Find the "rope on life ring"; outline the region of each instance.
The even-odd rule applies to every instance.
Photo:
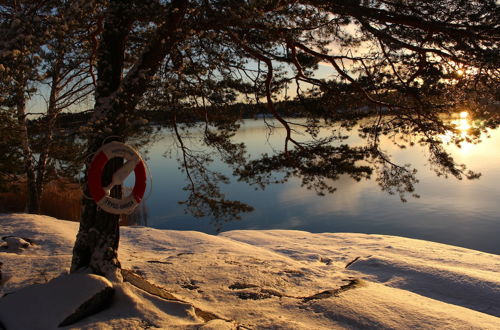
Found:
[[[96,153],[89,167],[87,182],[90,194],[99,207],[108,213],[117,214],[130,214],[140,204],[145,192],[147,179],[145,165],[143,160],[135,149],[121,142],[113,141],[102,146]],[[102,187],[102,173],[107,162],[114,157],[123,157],[127,162],[113,174],[112,181],[107,187]],[[113,187],[117,185],[122,185],[124,180],[134,170],[135,178],[135,183],[132,192],[127,196],[121,199],[117,199],[110,196],[110,192]]]

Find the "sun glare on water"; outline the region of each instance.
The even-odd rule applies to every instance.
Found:
[[[464,138],[468,135],[469,131],[472,127],[469,119],[469,114],[467,111],[463,111],[458,114],[458,119],[451,120],[451,122],[459,132],[460,136]],[[460,149],[461,153],[467,153],[474,145],[465,141],[464,141],[460,144],[461,148]],[[451,142],[453,135],[452,131],[442,135],[441,138],[444,143],[448,143]]]
[[[459,120],[457,120],[453,121],[453,124],[455,124],[457,129],[461,131],[461,134],[464,138],[467,134],[467,132],[471,127],[471,126],[467,118],[467,113],[465,113],[465,117],[462,116],[463,112],[459,115],[461,116]]]

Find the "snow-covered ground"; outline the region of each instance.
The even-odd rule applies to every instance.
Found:
[[[119,253],[123,268],[132,270],[154,284],[160,286],[183,302],[162,299],[138,289],[128,282],[115,286],[116,292],[113,304],[106,310],[82,320],[68,328],[100,329],[185,328],[229,329],[233,328],[326,329],[344,328],[433,329],[500,329],[500,256],[437,243],[391,236],[342,233],[322,234],[286,230],[248,231],[231,231],[214,236],[198,232],[161,230],[139,227],[123,227]],[[3,277],[0,288],[0,295],[36,283],[43,283],[67,271],[78,224],[42,216],[18,214],[0,216],[0,236],[12,235],[29,239],[35,244],[25,247],[27,242],[10,240],[11,246],[17,245],[16,249],[0,250]],[[223,319],[206,322],[195,313],[195,309],[214,313]]]

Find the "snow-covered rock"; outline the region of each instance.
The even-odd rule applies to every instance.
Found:
[[[32,244],[29,239],[13,236],[4,236],[6,237],[2,237],[2,239],[5,243],[2,244],[2,248],[8,250],[12,252],[17,252],[30,247]]]
[[[500,329],[500,256],[448,245],[393,236],[340,233],[315,234],[301,231],[281,230],[254,231],[246,230],[225,232],[215,236],[198,232],[162,230],[141,227],[122,227],[119,254],[122,265],[168,293],[161,295],[148,293],[127,282],[114,286],[116,291],[112,305],[106,310],[81,320],[72,326],[78,329],[102,329],[106,328],[129,329],[152,327],[174,329],[221,329],[239,326],[256,329],[272,328],[301,329],[375,328],[380,329]],[[41,216],[17,214],[0,216],[0,235],[13,235],[32,238],[36,245],[19,253],[0,252],[4,277],[0,294],[12,292],[31,284],[43,282],[57,276],[70,265],[72,247],[79,224]],[[215,319],[203,315],[217,315]]]
[[[44,284],[34,284],[4,296],[0,300],[0,321],[6,329],[53,329],[59,326],[73,324],[84,317],[99,311],[109,303],[113,294],[113,285],[103,277],[91,274],[72,274],[59,276]]]

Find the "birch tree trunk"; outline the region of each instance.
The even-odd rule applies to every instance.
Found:
[[[59,62],[54,65],[53,69],[51,87],[47,112],[47,121],[46,134],[41,145],[41,149],[37,167],[36,170],[36,190],[39,201],[41,201],[45,180],[46,169],[52,143],[55,124],[58,115],[57,102],[59,91],[59,76],[60,64]]]
[[[27,198],[27,212],[33,214],[39,214],[40,210],[39,197],[37,193],[35,166],[32,151],[30,145],[28,129],[26,117],[27,116],[26,109],[26,100],[24,92],[27,81],[24,81],[16,96],[16,109],[22,147],[26,176]]]

